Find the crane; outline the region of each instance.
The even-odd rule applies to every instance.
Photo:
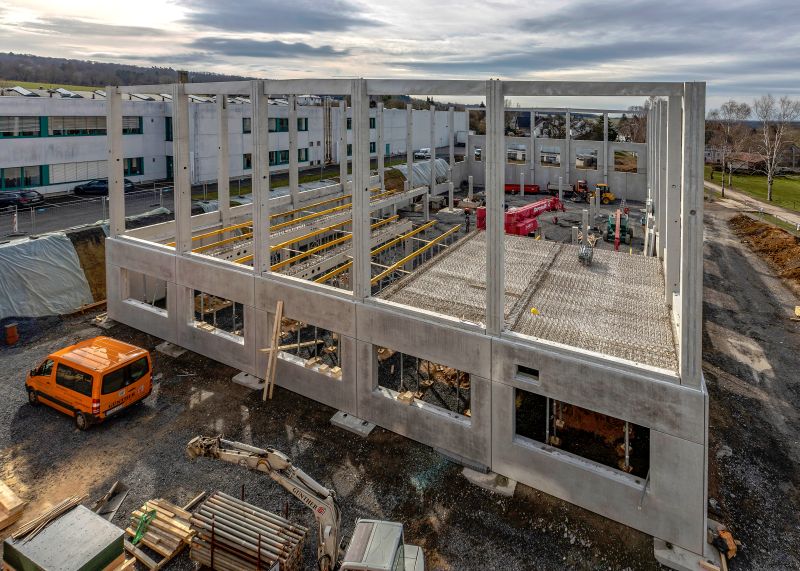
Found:
[[[312,510],[318,525],[317,559],[320,571],[326,571],[355,569],[367,571],[424,571],[424,560],[421,548],[404,544],[402,523],[358,519],[352,540],[341,562],[341,514],[337,504],[335,491],[325,488],[302,470],[294,466],[286,455],[272,448],[262,449],[242,443],[223,439],[221,436],[213,437],[196,436],[187,444],[187,453],[191,458],[206,457],[218,459],[266,474]]]

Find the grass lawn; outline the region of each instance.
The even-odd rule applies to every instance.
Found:
[[[95,87],[47,83],[39,82],[24,82],[9,80],[0,80],[0,87],[8,88],[10,87],[19,86],[28,89],[37,89],[42,88],[49,89],[53,88],[53,89],[61,87],[71,91],[92,91],[96,89],[104,89],[104,87]]]
[[[782,176],[775,179],[773,185],[773,199],[772,203],[794,211],[800,211],[800,176]],[[767,190],[766,175],[733,174],[732,180],[734,189],[743,192],[756,199],[766,202]],[[718,185],[721,183],[721,172],[714,172],[713,182]],[[705,179],[710,181],[711,166],[705,165]]]

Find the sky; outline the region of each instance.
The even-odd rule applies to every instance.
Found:
[[[4,0],[0,6],[0,51],[218,72],[265,78],[326,77],[406,77],[487,79],[649,81],[707,81],[708,110],[731,98],[748,102],[765,93],[800,97],[800,0],[637,0],[479,1],[371,0]],[[638,102],[622,100],[549,100],[515,101],[524,105],[578,105],[620,108]]]

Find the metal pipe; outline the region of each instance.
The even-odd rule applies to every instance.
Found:
[[[258,517],[270,521],[274,521],[297,534],[304,535],[309,530],[305,526],[294,524],[268,511],[246,503],[240,502],[235,498],[227,494],[219,491],[209,498],[208,502],[215,502],[227,504],[235,507],[247,515]],[[264,450],[249,446],[240,443],[236,443],[240,449],[263,454]],[[222,443],[227,445],[231,442],[222,440]]]
[[[223,542],[230,542],[232,546],[255,553],[257,549],[256,546],[226,527],[225,529],[218,529],[222,526],[207,524],[208,519],[203,516],[199,516],[195,515],[192,519],[192,525],[204,530],[209,531],[214,527],[214,541]],[[274,550],[271,544],[267,549],[271,553],[278,557],[280,552]]]
[[[252,534],[260,534],[264,535],[264,541],[269,545],[273,545],[280,548],[284,545],[286,539],[281,529],[273,530],[266,526],[259,527],[244,521],[240,515],[225,513],[221,510],[210,514],[219,529],[233,533],[242,540],[252,540]],[[200,514],[202,518],[207,519],[207,514]]]
[[[206,505],[212,504],[214,509],[227,510],[231,515],[246,518],[258,522],[261,526],[266,527],[275,528],[283,534],[289,534],[299,539],[303,537],[307,532],[306,528],[296,526],[287,521],[281,519],[277,516],[268,512],[263,515],[253,510],[247,509],[232,503],[220,502],[217,498],[212,496],[208,501]]]

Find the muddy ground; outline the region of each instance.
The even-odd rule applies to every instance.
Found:
[[[201,491],[219,489],[236,496],[244,484],[247,501],[280,513],[288,501],[291,519],[313,528],[312,515],[266,476],[208,459],[188,460],[182,450],[194,435],[223,433],[229,438],[284,451],[303,469],[339,494],[346,536],[359,516],[405,521],[407,541],[424,546],[429,570],[659,569],[652,555],[652,542],[648,536],[519,484],[513,498],[503,497],[468,484],[458,467],[429,448],[379,428],[365,440],[328,424],[334,410],[277,387],[274,400],[263,404],[255,393],[229,382],[235,370],[190,352],[176,360],[154,352],[155,390],[144,404],[84,433],[76,430],[69,418],[50,409],[28,406],[22,384],[24,372],[53,349],[103,332],[90,324],[91,316],[24,324],[24,340],[17,348],[0,348],[0,476],[30,503],[27,514],[34,514],[72,494],[86,493],[93,501],[119,478],[132,488],[113,522],[125,526],[132,510],[154,496],[182,504]],[[720,503],[721,513],[715,517],[728,524],[744,545],[731,569],[800,569],[800,434],[797,348],[800,344],[799,324],[788,320],[790,308],[799,303],[774,274],[730,230],[726,221],[735,213],[711,204],[706,217],[706,255],[704,361],[711,399],[710,495]],[[153,349],[161,340],[119,324],[108,334]],[[305,550],[307,568],[312,569],[316,558],[313,538],[307,539]],[[191,563],[184,554],[168,568],[189,570]]]

